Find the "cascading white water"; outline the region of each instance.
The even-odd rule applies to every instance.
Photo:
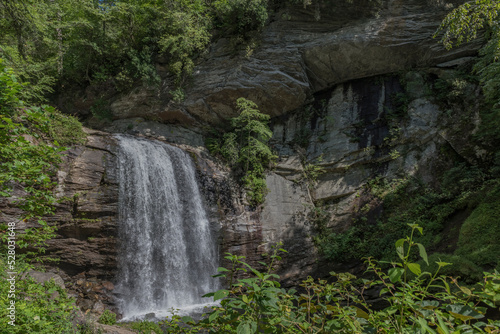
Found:
[[[216,271],[218,258],[216,246],[195,177],[195,167],[189,155],[180,149],[160,142],[145,140],[123,135],[117,136],[119,144],[119,230],[120,246],[117,285],[119,307],[125,319],[133,319],[149,313],[164,314],[170,309],[189,309],[206,302],[201,296],[217,289],[217,280],[211,277]]]

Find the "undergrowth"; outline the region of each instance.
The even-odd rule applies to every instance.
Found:
[[[281,258],[279,253],[286,251],[276,245],[263,271],[259,271],[243,261],[244,257],[227,253],[226,259],[232,262],[229,268],[219,268],[217,277],[224,277],[228,283],[228,288],[204,295],[221,302],[198,322],[187,316],[175,316],[164,323],[168,333],[371,333],[500,333],[500,322],[484,317],[488,309],[496,309],[500,301],[500,276],[498,272],[484,274],[483,280],[472,288],[462,286],[453,278],[441,275],[440,271],[451,264],[441,261],[436,262],[437,268],[434,272],[425,271],[412,259],[419,258],[427,264],[429,260],[424,246],[414,241],[417,233],[422,234],[423,229],[415,224],[410,224],[410,235],[395,242],[397,260],[389,263],[390,269],[386,270],[380,268],[381,263],[370,257],[365,260],[369,279],[359,279],[352,274],[331,272],[331,278],[316,280],[310,277],[300,284],[301,293],[294,289],[285,289],[280,286],[278,275],[274,273],[274,266]],[[382,308],[373,306],[366,298],[366,290],[375,289],[386,304]],[[237,272],[249,272],[249,278],[237,278]]]

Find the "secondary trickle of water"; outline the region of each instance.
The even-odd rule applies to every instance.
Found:
[[[217,281],[210,276],[216,272],[217,264],[217,251],[195,176],[195,167],[189,155],[177,148],[158,142],[119,135],[119,171],[120,189],[119,212],[120,218],[119,235],[121,247],[119,258],[119,272],[117,286],[117,291],[120,295],[119,306],[125,318],[132,318],[152,312],[160,314],[171,308],[188,309],[208,301],[202,295],[217,289]]]

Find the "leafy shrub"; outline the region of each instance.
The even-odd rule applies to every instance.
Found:
[[[210,41],[211,35],[209,30],[211,26],[209,16],[205,13],[209,10],[203,5],[201,1],[196,1],[191,5],[185,5],[189,8],[183,8],[182,2],[172,11],[167,14],[167,21],[170,29],[162,35],[158,43],[161,52],[169,55],[169,70],[175,76],[177,88],[181,86],[186,76],[190,76],[194,68],[194,57],[205,49]]]
[[[13,201],[13,204],[25,211],[20,219],[30,220],[34,223],[38,222],[38,228],[27,229],[18,238],[17,244],[19,248],[38,247],[38,251],[43,251],[45,242],[49,238],[53,237],[55,228],[48,225],[42,218],[53,213],[56,200],[52,191],[56,184],[51,180],[55,176],[56,168],[61,160],[60,154],[64,148],[48,143],[42,139],[50,137],[50,129],[54,128],[51,117],[54,113],[54,109],[46,106],[38,107],[27,106],[16,96],[21,93],[22,88],[11,71],[0,62],[0,100],[6,101],[1,110],[2,116],[0,123],[0,196],[5,197],[9,196],[15,184],[21,185],[26,193],[23,197]],[[31,250],[23,255],[35,255]],[[6,237],[3,233],[0,237],[4,241]]]
[[[3,63],[3,59],[0,59],[0,113],[3,115],[12,115],[15,108],[19,106],[20,102],[18,95],[22,89],[22,85],[18,82],[16,77],[12,69],[6,67]]]
[[[273,273],[274,266],[281,258],[278,254],[282,250],[276,246],[263,272],[259,271],[242,261],[244,257],[228,254],[225,258],[231,262],[230,269],[218,268],[219,276],[225,277],[229,284],[228,288],[204,295],[220,302],[205,318],[197,322],[190,318],[177,316],[166,322],[166,326],[180,333],[342,333],[429,333],[500,332],[500,321],[491,320],[483,321],[488,308],[496,308],[500,300],[500,273],[487,274],[474,290],[461,286],[455,281],[438,273],[449,264],[438,260],[436,272],[423,272],[419,264],[410,260],[417,255],[425,262],[429,263],[424,245],[414,242],[413,237],[416,231],[423,233],[420,226],[411,224],[411,236],[399,240],[395,243],[398,262],[391,262],[391,267],[387,272],[380,269],[378,262],[370,258],[366,260],[368,271],[374,278],[359,280],[350,273],[332,273],[333,283],[321,279],[317,281],[310,277],[302,282],[300,295],[294,289],[284,290],[278,282],[279,276]],[[374,288],[386,302],[386,306],[374,307],[365,300],[365,291]],[[241,271],[251,273],[250,277],[237,279],[235,275]],[[477,305],[482,302],[486,307]]]
[[[67,146],[78,144],[84,144],[86,139],[86,135],[82,128],[82,124],[78,120],[78,119],[72,116],[63,114],[51,107],[46,107],[45,110],[49,112],[49,116],[50,120],[48,131],[50,137],[60,145]]]
[[[116,314],[107,309],[101,314],[101,315],[98,320],[99,323],[107,325],[112,325],[116,324]]]
[[[158,86],[161,80],[157,72],[152,60],[153,56],[153,51],[147,46],[139,52],[135,50],[131,50],[129,53],[129,57],[131,62],[131,65],[134,69],[135,77],[140,78],[145,85],[154,86]]]
[[[0,316],[4,322],[3,328],[8,329],[8,333],[16,334],[37,333],[43,334],[58,333],[70,333],[75,331],[71,322],[74,315],[74,311],[76,307],[73,299],[69,298],[64,290],[58,286],[52,281],[41,284],[36,282],[26,273],[30,267],[20,260],[16,261],[15,288],[15,299],[7,298],[10,288],[10,281],[8,281],[12,276],[7,273],[13,271],[7,269],[6,260],[2,254],[0,261],[0,292],[3,297],[0,300]],[[11,320],[7,317],[10,300],[15,300],[15,326],[8,325],[6,321]]]
[[[158,324],[150,321],[143,320],[143,321],[138,322],[134,322],[130,325],[131,329],[132,329],[138,332],[136,333],[143,334],[149,334],[153,333],[158,334],[163,334],[162,330]]]
[[[491,196],[493,197],[491,202],[483,202],[474,210],[461,227],[459,236],[458,247],[455,254],[462,256],[479,266],[487,268],[500,270],[500,248],[497,246],[500,239],[500,223],[499,219],[500,215],[500,189],[497,189]]]
[[[262,28],[268,19],[267,0],[217,0],[214,4],[215,13],[222,25],[228,28],[237,34],[245,35],[250,31],[256,30]]]
[[[395,179],[391,181],[379,177],[373,179],[367,183],[363,196],[379,203],[380,214],[374,215],[359,208],[357,212],[358,216],[349,229],[342,233],[338,234],[325,231],[316,238],[319,248],[328,260],[343,262],[369,255],[387,261],[393,260],[392,245],[401,233],[407,233],[408,228],[407,223],[417,223],[430,232],[422,236],[417,236],[416,240],[430,249],[443,251],[443,239],[448,228],[457,213],[472,212],[462,225],[458,225],[464,220],[455,223],[454,230],[459,231],[459,242],[446,249],[454,259],[446,262],[463,263],[464,267],[462,271],[451,266],[445,270],[451,274],[458,275],[467,282],[476,281],[483,271],[498,268],[500,256],[496,250],[496,241],[499,237],[497,220],[499,200],[498,185],[500,180],[485,167],[471,166],[461,163],[443,173],[440,179],[441,188],[436,190],[414,178]],[[367,224],[367,218],[372,219]]]
[[[342,259],[345,261],[352,259],[359,259],[362,253],[361,251],[363,242],[360,238],[359,230],[355,227],[349,229],[344,233],[331,233],[317,242],[321,252],[326,258],[333,259]],[[353,247],[357,249],[353,251]]]

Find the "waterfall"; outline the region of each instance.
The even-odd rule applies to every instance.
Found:
[[[118,304],[125,319],[132,319],[149,313],[164,314],[170,309],[190,309],[207,302],[201,295],[217,290],[217,281],[210,276],[216,273],[218,259],[216,245],[202,201],[201,195],[195,177],[195,166],[189,155],[180,149],[160,142],[141,139],[118,134],[119,150],[119,238],[120,249],[118,259],[119,271],[116,290],[119,296]]]

